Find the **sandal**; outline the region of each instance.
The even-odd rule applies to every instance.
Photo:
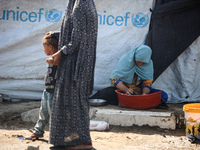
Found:
[[[164,99],[161,98],[161,102],[156,108],[162,109],[166,109],[170,108],[168,104],[166,103]]]
[[[36,138],[43,137],[43,134],[40,134],[32,133],[30,137],[31,138]]]

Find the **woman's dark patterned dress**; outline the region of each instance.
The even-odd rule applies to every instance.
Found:
[[[66,145],[66,146],[82,144],[90,143],[91,141],[89,126],[89,109],[88,98],[91,93],[93,89],[94,70],[95,64],[96,53],[97,31],[98,21],[96,9],[93,0],[69,0],[63,20],[59,37],[59,48],[62,54],[62,59],[60,64],[58,67],[57,77],[57,81],[55,89],[53,106],[52,111],[52,115],[50,127],[50,143],[54,145]]]

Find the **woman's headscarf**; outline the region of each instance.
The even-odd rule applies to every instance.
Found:
[[[135,72],[138,76],[138,80],[142,80],[153,79],[153,63],[151,59],[151,56],[152,52],[151,48],[145,45],[142,45],[132,50],[121,57],[117,65],[113,71],[110,77],[110,79],[117,78],[124,82],[132,84],[134,74]],[[139,66],[136,64],[135,60],[138,61],[146,63],[145,65]]]

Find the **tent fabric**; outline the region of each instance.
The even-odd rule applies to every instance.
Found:
[[[157,0],[154,9],[152,13],[150,26],[148,35],[145,43],[152,48],[152,59],[154,63],[154,79],[157,79],[160,75],[177,57],[197,39],[200,34],[200,0],[180,0],[176,1],[172,0]]]
[[[67,0],[59,1],[59,2],[52,0],[33,0],[35,1],[28,0],[24,1],[8,0],[2,0],[0,7],[0,25],[1,23],[0,31],[1,35],[0,44],[0,93],[8,96],[12,98],[29,99],[40,99],[44,88],[44,77],[47,65],[46,65],[45,60],[47,57],[43,51],[42,39],[46,32],[51,31],[60,31],[61,21],[67,4]],[[98,17],[98,35],[94,84],[94,92],[110,85],[109,77],[111,74],[120,57],[124,54],[138,46],[143,44],[148,33],[151,14],[150,9],[153,9],[154,4],[154,0],[128,0],[124,1],[118,0],[94,0],[97,9]]]
[[[30,99],[41,99],[43,88],[44,90],[44,76],[46,71],[47,65],[45,62],[46,56],[43,50],[42,39],[46,32],[50,30],[56,30],[60,29],[61,20],[62,14],[68,2],[59,3],[55,1],[38,1],[40,0],[32,1],[28,0],[26,1],[2,0],[0,7],[0,31],[1,35],[0,44],[0,92],[2,95],[6,95],[11,98]]]
[[[193,102],[200,102],[200,83],[199,85],[200,77],[200,58],[200,35],[179,57],[161,74],[153,84],[153,87],[157,87],[156,88],[165,90],[166,93],[167,91],[168,97],[168,102],[171,103]]]
[[[172,103],[189,102],[199,102],[200,98],[200,88],[199,84],[200,78],[200,48],[199,25],[199,0],[179,0],[175,1],[167,0],[128,0],[124,1],[118,0],[94,0],[97,8],[98,18],[98,33],[97,50],[95,70],[94,92],[111,85],[109,78],[120,57],[127,52],[144,43],[147,35],[146,43],[153,49],[152,58],[154,63],[155,75],[156,79],[153,84],[154,88],[163,90],[168,93],[169,98],[168,102]],[[28,0],[24,1],[8,0],[2,0],[0,7],[0,31],[1,35],[0,42],[0,93],[8,96],[12,98],[29,99],[41,99],[43,88],[44,90],[44,77],[47,67],[45,60],[47,57],[43,51],[42,40],[45,33],[49,31],[60,31],[62,16],[65,11],[67,0],[57,2],[53,0]],[[170,14],[167,9],[171,10]],[[150,22],[151,17],[151,26],[149,26]]]

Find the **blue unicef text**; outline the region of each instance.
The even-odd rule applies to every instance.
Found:
[[[18,7],[17,6],[15,10],[1,10],[0,13],[0,21],[3,20],[28,22],[41,22],[42,20],[42,18],[45,18],[46,21],[52,23],[58,22],[62,17],[63,12],[56,9],[44,10],[44,8],[40,8],[40,9],[34,12],[29,12],[22,10]],[[131,25],[136,27],[138,28],[142,28],[146,27],[149,23],[149,16],[146,14],[140,12],[136,14],[132,14],[129,12],[125,12],[124,15],[119,15],[107,14],[106,10],[102,13],[104,14],[98,14],[98,19],[99,25],[118,26],[127,26]],[[45,16],[43,17],[42,16],[43,14]]]
[[[19,11],[19,7],[18,6],[16,11],[12,10],[3,10],[3,13],[1,17],[0,15],[0,20],[10,20],[12,19],[14,21],[20,21],[24,22],[28,21],[33,22],[39,22],[41,21],[41,17],[43,13],[44,9],[45,8],[41,8],[37,11],[39,12],[29,12],[29,13],[26,11]]]
[[[16,10],[2,10],[2,16],[0,13],[0,20],[9,20],[14,21],[31,22],[41,22],[42,16],[43,15],[45,15],[46,22],[47,21],[51,23],[51,22],[55,23],[53,22],[58,22],[62,17],[62,11],[58,11],[57,9],[52,9],[48,11],[48,10],[45,12],[44,8],[40,8],[38,11],[34,12],[28,12],[23,10],[22,12],[19,8],[20,7],[16,7]]]
[[[98,14],[98,17],[99,25],[117,26],[128,26],[130,24],[138,28],[142,28],[146,27],[149,23],[149,17],[146,13],[146,16],[145,14],[140,12],[136,14],[132,14],[129,12],[124,13],[124,15],[120,15],[116,16],[108,14],[106,13],[108,12],[104,11],[103,14]]]
[[[99,24],[102,25],[106,25],[113,26],[111,25],[122,26],[127,26],[128,22],[128,20],[130,17],[130,12],[125,12],[127,13],[123,16],[116,16],[116,17],[113,15],[106,15],[106,11],[105,10],[103,15],[99,14],[98,15]]]

